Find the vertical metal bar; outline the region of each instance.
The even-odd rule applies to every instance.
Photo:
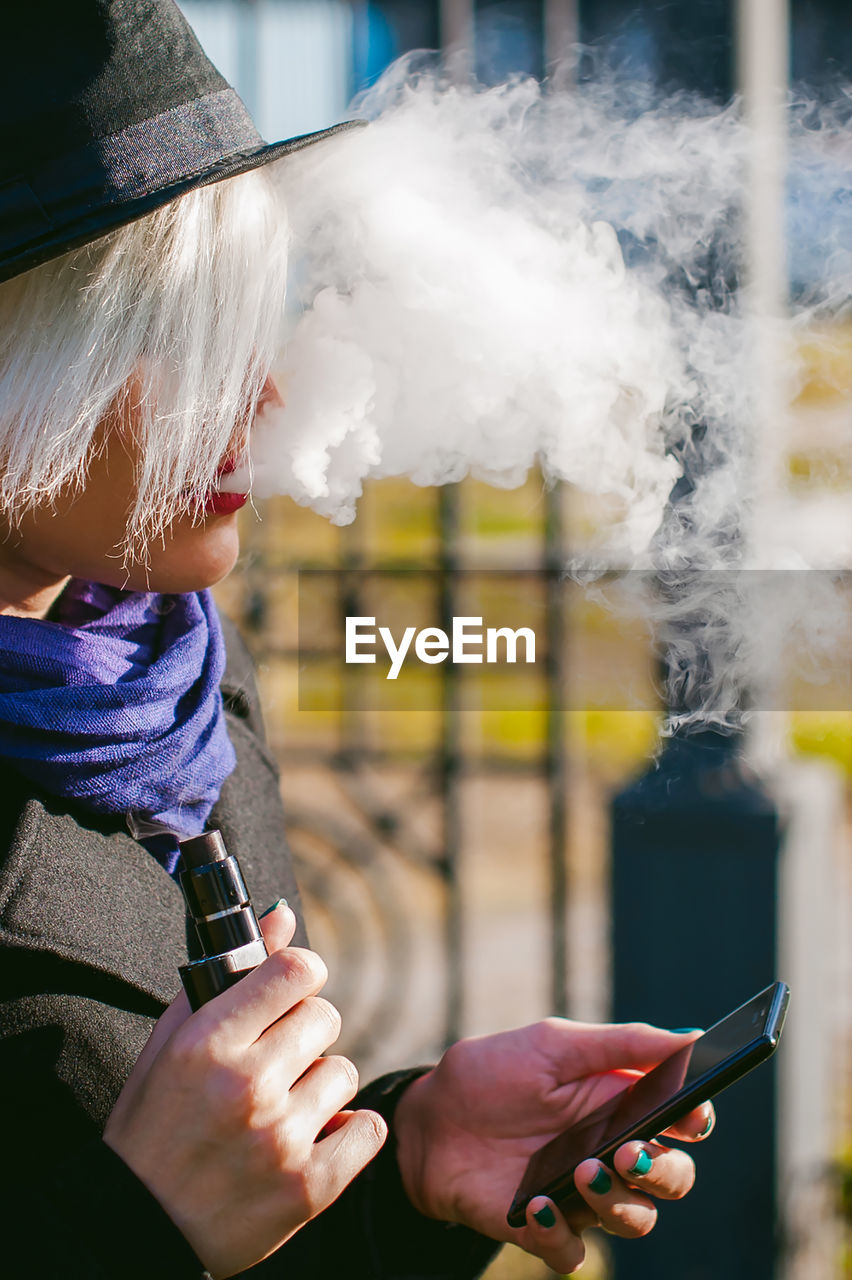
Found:
[[[545,498],[544,561],[546,600],[546,659],[545,670],[547,689],[546,737],[544,747],[544,763],[549,809],[549,895],[551,947],[551,1006],[554,1013],[565,1016],[568,1012],[567,975],[567,900],[568,896],[567,847],[567,804],[566,800],[567,766],[564,725],[564,688],[566,676],[566,631],[564,619],[564,602],[562,485],[557,482],[547,489]]]
[[[462,847],[461,802],[460,733],[457,672],[453,663],[442,663],[441,741],[438,762],[443,819],[443,844],[441,867],[445,888],[445,945],[447,961],[447,981],[445,1015],[445,1043],[450,1044],[461,1036],[464,1012],[463,937],[463,908],[459,875],[459,863]],[[439,592],[440,626],[451,636],[456,602],[457,545],[459,510],[459,485],[444,485],[438,490],[439,550]]]
[[[579,17],[578,0],[544,0],[543,18],[544,22],[544,64],[551,74],[557,69],[559,84],[569,77],[574,51],[579,39]]]
[[[747,320],[750,328],[751,405],[750,477],[753,499],[744,534],[748,554],[759,569],[768,561],[766,541],[777,519],[777,504],[784,491],[785,426],[789,419],[789,393],[783,376],[778,375],[790,363],[781,321],[787,311],[789,291],[785,216],[785,189],[788,158],[789,0],[739,0],[737,14],[737,67],[745,120],[750,129],[744,227]],[[772,768],[783,751],[784,719],[775,711],[754,716],[748,739],[750,755]],[[778,674],[768,669],[763,674],[764,688],[755,691],[757,703],[772,706]]]
[[[815,848],[831,847],[831,823],[825,797],[817,801],[814,786],[818,777],[785,771],[780,775],[788,823],[781,852],[781,880],[777,926],[779,965],[799,998],[786,1033],[785,1054],[779,1058],[776,1098],[777,1140],[776,1190],[778,1211],[786,1230],[775,1274],[785,1280],[827,1280],[835,1271],[833,1190],[825,1173],[831,1162],[831,1121],[823,1108],[833,1060],[830,1016],[823,995],[832,982],[828,940],[822,932],[820,947],[813,944],[827,917],[819,921],[806,890],[827,878],[815,865]],[[780,374],[790,361],[783,321],[790,305],[785,216],[789,137],[790,0],[739,0],[737,12],[738,85],[750,134],[745,216],[745,263],[752,360],[753,430],[751,459],[754,500],[747,536],[752,562],[765,569],[769,564],[771,531],[778,521],[778,501],[784,494],[789,390]],[[765,708],[753,717],[747,740],[749,756],[779,781],[778,769],[787,751],[788,723],[779,706],[779,672],[765,669],[758,695]],[[827,839],[814,843],[817,823],[824,824]],[[791,782],[799,789],[799,801],[791,803]],[[797,883],[802,860],[807,867],[804,880]],[[802,847],[800,829],[808,830]]]
[[[547,659],[546,663],[547,711],[545,762],[549,809],[549,855],[551,958],[551,1001],[554,1014],[566,1015],[568,1011],[567,909],[569,891],[567,861],[568,812],[566,793],[568,774],[565,738],[564,697],[567,668],[567,639],[564,610],[563,555],[564,551],[563,490],[561,483],[555,482],[545,490],[545,547]],[[565,78],[571,74],[571,55],[578,38],[578,0],[544,0],[544,66],[558,69],[552,77],[554,88],[564,87]]]
[[[750,130],[745,216],[745,269],[748,285],[747,302],[752,331],[754,398],[753,480],[758,500],[748,535],[753,549],[759,553],[767,520],[782,485],[783,441],[778,440],[778,423],[784,420],[785,381],[777,375],[785,360],[777,322],[786,314],[788,303],[788,273],[785,216],[785,188],[788,159],[789,0],[739,0],[737,34],[738,76],[745,118]]]
[[[472,67],[475,35],[475,11],[474,0],[439,0],[439,16],[441,45],[445,55],[451,59],[457,74],[461,76]]]
[[[749,159],[749,182],[746,215],[746,253],[752,305],[771,317],[784,313],[788,295],[784,211],[784,187],[787,164],[787,92],[789,80],[789,0],[739,0],[737,14],[737,73],[746,119],[754,132]]]
[[[361,616],[363,612],[361,601],[362,577],[365,565],[363,511],[353,523],[340,531],[339,541],[338,604],[338,616],[340,620],[341,636],[345,633],[346,618]],[[361,684],[364,678],[360,667],[344,664],[342,696],[338,720],[339,766],[344,769],[352,769],[357,760],[362,743]]]
[[[445,1014],[445,1043],[450,1044],[463,1033],[464,1001],[464,957],[463,908],[459,875],[459,863],[462,847],[460,773],[460,733],[457,674],[453,663],[447,662],[442,665],[441,690],[441,740],[438,763],[443,822],[443,845],[441,869],[444,880],[446,912],[444,927],[447,979]],[[459,485],[443,485],[438,491],[437,512],[439,527],[439,608],[442,628],[451,635],[455,608],[455,579],[458,567]],[[441,47],[455,77],[462,80],[472,70],[475,35],[474,0],[439,0],[439,28]]]

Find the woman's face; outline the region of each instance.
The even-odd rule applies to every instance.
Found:
[[[99,447],[89,469],[85,488],[67,492],[53,507],[32,509],[0,544],[0,607],[15,605],[14,594],[17,582],[26,598],[37,592],[58,595],[69,576],[123,588],[174,593],[196,591],[219,581],[233,568],[238,552],[237,508],[245,503],[245,496],[211,493],[199,518],[183,515],[168,525],[162,538],[150,542],[146,563],[126,564],[122,548],[134,496],[137,459],[131,419],[120,420],[118,413],[104,420]],[[268,379],[260,402],[280,401],[275,385]]]

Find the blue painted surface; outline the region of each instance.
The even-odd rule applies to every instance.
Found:
[[[374,83],[401,51],[396,32],[387,15],[380,6],[374,3],[367,3],[359,7],[359,37],[355,52],[355,81],[358,91]]]
[[[353,51],[354,82],[358,89],[366,88],[375,81],[396,58],[414,50],[437,50],[440,43],[438,0],[356,0],[353,9],[355,13],[355,27]]]
[[[516,74],[542,77],[544,70],[544,20],[542,0],[481,0],[476,8],[476,70],[478,78],[485,84],[497,84]]]
[[[773,800],[740,759],[737,738],[707,733],[670,742],[658,761],[613,802],[612,889],[613,1015],[617,1021],[643,1020],[667,1027],[711,1024],[780,976],[776,971],[778,870],[781,829]],[[659,1226],[642,1242],[611,1240],[616,1280],[720,1280],[773,1280],[777,1273],[778,1211],[775,1194],[777,1150],[776,1119],[777,1073],[774,1059],[732,1087],[717,1101],[719,1124],[707,1144],[694,1152],[699,1172],[695,1189],[680,1205],[661,1205]]]

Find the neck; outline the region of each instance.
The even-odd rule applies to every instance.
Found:
[[[0,546],[0,613],[32,619],[44,619],[70,579],[67,575],[60,576],[31,564],[19,556],[7,546]]]

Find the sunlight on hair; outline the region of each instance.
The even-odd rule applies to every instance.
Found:
[[[237,446],[267,375],[280,335],[286,279],[287,235],[284,208],[268,175],[259,170],[196,190],[149,215],[0,286],[0,518],[10,526],[32,506],[49,506],[70,486],[83,484],[92,454],[103,444],[103,423],[109,413],[124,421],[132,408],[132,429],[141,454],[135,494],[128,494],[127,537],[117,554],[143,560],[147,543],[163,535],[170,520],[196,509],[196,499],[215,485],[217,467]]]

